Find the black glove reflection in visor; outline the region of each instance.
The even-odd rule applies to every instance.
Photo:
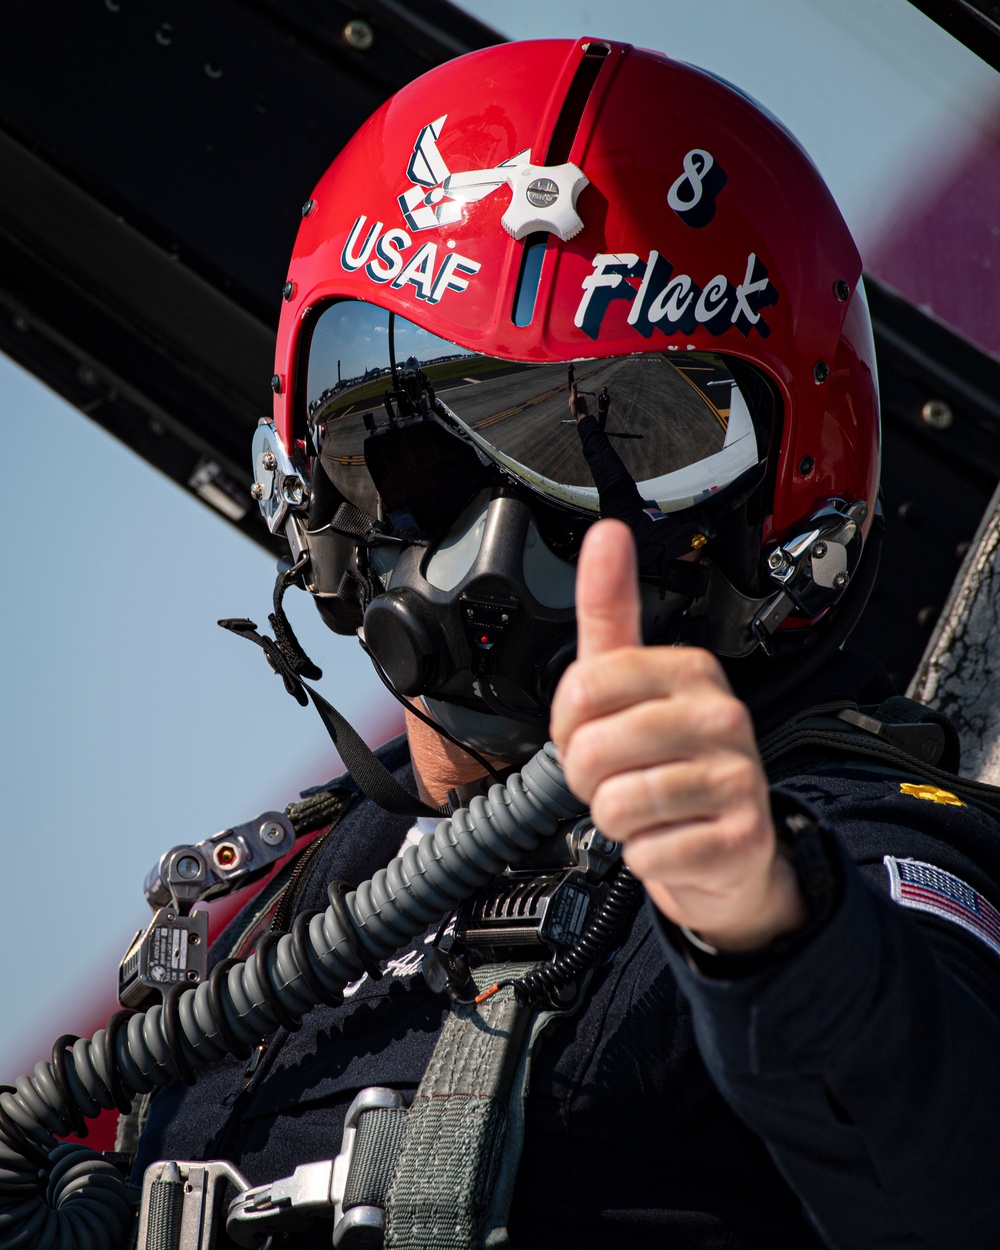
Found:
[[[361,301],[342,301],[318,312],[305,343],[306,414],[327,485],[313,494],[327,497],[326,516],[310,511],[310,531],[328,525],[344,500],[373,522],[365,539],[352,543],[341,528],[331,547],[344,564],[321,575],[328,596],[343,601],[323,613],[335,628],[362,623],[365,642],[399,694],[431,696],[432,714],[476,748],[494,752],[515,749],[496,722],[519,726],[517,750],[527,750],[544,740],[550,695],[575,650],[572,564],[587,526],[600,515],[616,515],[631,525],[646,565],[674,560],[704,542],[696,523],[670,515],[703,503],[759,464],[757,438],[747,405],[722,359],[711,354],[670,352],[578,361],[569,369],[577,405],[571,408],[566,364],[522,363],[481,355],[437,337],[396,315]],[[691,598],[666,591],[661,569],[648,568],[660,585],[649,594],[644,631],[651,641]],[[605,387],[612,401],[606,429],[585,413]],[[469,724],[470,715],[484,720],[484,733]],[[343,602],[353,596],[357,611],[345,613]]]

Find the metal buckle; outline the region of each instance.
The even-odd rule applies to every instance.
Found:
[[[201,984],[207,979],[208,941],[207,912],[192,912],[193,904],[232,892],[265,875],[295,845],[296,831],[291,819],[284,813],[268,810],[254,820],[220,832],[195,844],[177,846],[165,853],[147,875],[143,890],[155,914],[148,928],[136,934],[119,966],[119,1001],[126,1007],[142,1011],[178,983]]]
[[[160,1161],[148,1166],[144,1174],[136,1246],[136,1250],[147,1250],[151,1222],[154,1229],[162,1229],[164,1221],[172,1222],[180,1232],[174,1244],[181,1250],[212,1250],[216,1239],[220,1201],[226,1185],[231,1185],[240,1191],[248,1190],[249,1183],[238,1170],[226,1161],[195,1162],[175,1161]]]
[[[373,1110],[398,1110],[407,1108],[407,1100],[400,1091],[384,1087],[370,1087],[358,1093],[348,1110],[345,1120],[340,1153],[333,1162],[332,1195],[335,1203],[333,1241],[333,1247],[344,1247],[348,1250],[378,1250],[384,1243],[385,1215],[383,1208],[372,1206],[353,1206],[345,1212],[343,1202],[351,1169],[358,1127],[362,1115]]]
[[[301,1230],[318,1218],[332,1218],[334,1222],[332,1245],[350,1250],[378,1250],[384,1242],[384,1209],[373,1206],[353,1206],[345,1212],[343,1204],[351,1169],[360,1118],[369,1111],[406,1109],[406,1097],[399,1091],[383,1087],[370,1087],[360,1092],[349,1107],[345,1120],[340,1154],[335,1159],[300,1165],[289,1177],[242,1192],[230,1205],[226,1224],[227,1234],[238,1246],[252,1248],[271,1233]]]
[[[241,1193],[231,1203],[227,1215],[226,1228],[229,1238],[240,1247],[257,1248],[263,1239],[275,1232],[301,1231],[316,1219],[332,1214],[331,1184],[334,1166],[333,1159],[299,1165],[291,1176]]]

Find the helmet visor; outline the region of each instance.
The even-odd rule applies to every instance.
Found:
[[[341,477],[344,469],[364,469],[366,439],[386,418],[386,393],[419,392],[430,397],[429,412],[488,461],[550,499],[595,513],[600,511],[599,493],[569,406],[571,379],[645,500],[666,513],[702,502],[758,463],[760,452],[748,406],[722,358],[709,353],[670,351],[553,364],[522,363],[469,351],[374,305],[354,300],[334,303],[321,310],[304,345],[305,405],[326,468]]]

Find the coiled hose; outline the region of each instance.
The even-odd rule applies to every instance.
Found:
[[[498,989],[508,985],[513,987],[517,1001],[540,1009],[560,1005],[563,989],[572,987],[579,976],[594,965],[618,936],[635,911],[644,886],[621,861],[612,879],[607,897],[588,921],[576,944],[553,961],[527,973],[522,977],[498,983]]]
[[[296,1023],[318,1002],[334,997],[372,961],[384,960],[558,830],[560,822],[582,816],[586,808],[568,789],[550,742],[520,772],[461,809],[357,889],[310,919],[305,929],[260,946],[251,958],[198,986],[181,990],[166,1003],[126,1019],[119,1013],[90,1040],[59,1041],[57,1063],[43,1062],[0,1094],[0,1247],[4,1250],[119,1250],[126,1244],[134,1212],[126,1186],[115,1168],[86,1146],[58,1144],[54,1137],[80,1131],[81,1116],[91,1118],[181,1076],[189,1079],[236,1047],[247,1048],[281,1024]]]

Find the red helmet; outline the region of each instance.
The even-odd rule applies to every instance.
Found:
[[[609,429],[642,406],[654,374],[661,398],[658,416],[645,409],[632,434],[622,425],[614,445],[653,514],[688,520],[687,539],[722,570],[733,594],[722,614],[740,618],[717,651],[743,655],[784,625],[827,617],[853,578],[875,510],[879,467],[878,399],[872,338],[857,249],[823,179],[793,137],[762,106],[711,74],[659,54],[604,40],[507,44],[473,53],[425,74],[383,105],[339,155],[306,204],[288,275],[277,344],[274,425],[261,427],[255,446],[256,494],[273,529],[286,528],[296,555],[309,547],[314,567],[305,582],[326,601],[334,628],[351,628],[386,584],[344,558],[351,517],[363,543],[364,516],[404,534],[415,513],[406,498],[390,517],[401,474],[409,473],[409,491],[442,494],[431,467],[446,463],[454,480],[481,486],[470,460],[452,462],[440,439],[420,460],[397,455],[396,478],[384,468],[372,491],[384,395],[425,390],[480,456],[545,507],[592,520],[598,498],[555,457],[554,446],[576,436],[566,410],[565,367],[573,361],[578,385],[610,386]],[[667,367],[674,396],[688,388],[719,426],[718,442],[657,465],[659,431],[674,428],[661,406]],[[340,552],[336,570],[322,572],[315,497],[325,439],[336,499],[362,515],[343,513],[327,546]],[[445,389],[457,383],[483,401],[486,380],[510,399],[466,420]],[[735,527],[753,530],[749,554],[722,556],[722,534],[732,547]],[[530,398],[514,374],[524,366],[559,366],[562,376],[535,374]],[[414,522],[410,532],[434,541],[447,526]],[[549,546],[572,561],[571,544],[560,546],[538,522]],[[360,340],[384,345],[368,358],[353,351]],[[365,430],[345,441],[345,411]],[[356,612],[343,609],[351,577],[355,585]],[[401,413],[385,398],[390,421]],[[397,350],[384,352],[386,330]]]

